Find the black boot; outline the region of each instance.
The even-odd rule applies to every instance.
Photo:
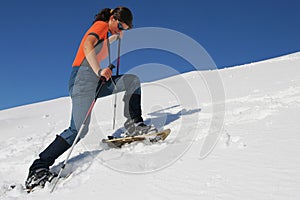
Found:
[[[70,148],[70,146],[62,137],[57,135],[54,141],[41,153],[39,155],[40,158],[35,160],[29,169],[29,174],[27,179],[25,183],[26,187],[29,188],[33,186],[31,185],[39,185],[39,184],[44,182],[48,179],[51,174],[49,171],[49,167],[54,164],[55,160],[61,155],[68,149]]]

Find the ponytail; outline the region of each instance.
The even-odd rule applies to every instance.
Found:
[[[99,12],[99,13],[95,15],[94,20],[93,24],[94,23],[97,21],[105,21],[105,22],[109,21],[110,16],[113,15],[113,10],[109,8],[104,8],[104,9]]]

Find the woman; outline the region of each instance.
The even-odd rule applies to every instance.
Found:
[[[93,24],[85,34],[81,42],[72,66],[73,66],[71,76],[69,82],[69,91],[72,101],[72,113],[70,127],[64,131],[59,135],[57,135],[55,139],[44,151],[39,154],[39,158],[35,160],[29,169],[29,174],[25,184],[27,189],[31,189],[38,185],[44,186],[45,182],[53,175],[49,171],[49,167],[54,164],[55,160],[67,150],[71,147],[82,124],[90,106],[95,97],[95,93],[100,77],[103,76],[107,81],[101,91],[100,97],[106,96],[115,92],[126,91],[123,100],[125,104],[124,109],[124,115],[127,119],[124,125],[126,129],[126,134],[131,135],[143,134],[153,130],[153,126],[148,126],[143,123],[141,108],[141,94],[140,81],[137,76],[133,75],[112,76],[112,72],[110,68],[100,68],[100,62],[109,54],[109,46],[117,37],[122,36],[122,31],[127,30],[132,28],[132,23],[133,17],[131,11],[125,7],[118,7],[114,9],[105,8],[96,15]],[[88,126],[84,129],[80,136],[80,140],[84,137],[88,131]],[[107,42],[109,32],[112,35]]]

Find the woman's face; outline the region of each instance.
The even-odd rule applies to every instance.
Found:
[[[129,28],[127,24],[116,19],[112,16],[111,15],[109,22],[109,30],[111,34],[119,34],[119,33],[123,31],[121,30],[127,30]]]

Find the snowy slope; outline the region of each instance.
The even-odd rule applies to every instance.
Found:
[[[0,199],[121,199],[220,199],[224,200],[257,199],[300,199],[300,193],[300,122],[300,52],[277,58],[250,64],[215,71],[193,72],[149,83],[143,84],[143,104],[144,118],[161,128],[172,128],[172,133],[165,142],[154,145],[138,143],[128,145],[121,149],[108,149],[98,142],[112,131],[112,106],[114,98],[107,97],[98,101],[94,110],[89,134],[75,148],[65,173],[73,172],[71,177],[59,183],[55,192],[49,195],[49,187],[28,195],[20,189],[26,178],[29,165],[48,144],[62,131],[68,126],[70,114],[70,99],[67,97],[11,109],[0,111]],[[203,149],[203,144],[210,132],[212,119],[215,112],[211,94],[206,83],[211,82],[204,79],[218,73],[222,80],[225,94],[225,112],[220,139],[211,153],[203,159],[200,153]],[[122,116],[122,94],[118,94],[117,126],[121,126],[124,120]],[[59,170],[65,154],[57,160],[52,170]],[[18,184],[14,190],[8,190],[9,184]]]

